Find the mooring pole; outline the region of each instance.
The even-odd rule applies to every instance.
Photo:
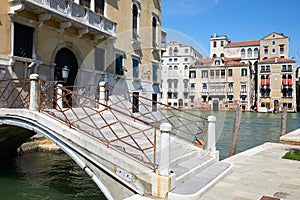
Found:
[[[281,131],[280,136],[282,136],[286,134],[287,116],[287,107],[283,107],[282,111],[281,122]]]
[[[229,156],[231,156],[235,155],[237,146],[238,137],[238,133],[240,125],[241,117],[241,109],[240,105],[237,105],[235,116],[233,131],[233,135],[232,142],[231,150]]]

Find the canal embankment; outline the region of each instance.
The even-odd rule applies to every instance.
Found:
[[[280,138],[280,143],[265,143],[256,147],[235,155],[223,160],[232,164],[233,166],[231,173],[216,183],[216,184],[203,194],[200,200],[208,200],[206,199],[215,200],[227,199],[238,200],[256,200],[271,199],[275,200],[279,199],[290,200],[300,200],[300,161],[291,160],[282,158],[285,154],[295,149],[300,149],[300,146],[294,144],[299,144],[300,138],[300,129],[298,129]]]

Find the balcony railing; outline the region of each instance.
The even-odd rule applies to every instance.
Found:
[[[18,5],[25,6],[33,7],[37,7],[42,10],[48,10],[43,12],[48,13],[46,12],[50,11],[54,13],[60,17],[63,17],[85,25],[95,29],[101,32],[103,32],[113,36],[115,36],[116,32],[116,23],[93,11],[72,1],[68,0],[22,0],[18,1],[14,0],[9,0],[12,9]],[[14,12],[13,10],[10,11]]]

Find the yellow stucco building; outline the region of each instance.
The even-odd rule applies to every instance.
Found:
[[[97,84],[102,80],[107,81],[110,85],[117,86],[130,91],[134,91],[157,99],[159,95],[150,95],[160,93],[159,88],[160,77],[161,41],[166,39],[161,37],[161,0],[150,1],[146,0],[59,0],[1,0],[0,17],[0,64],[2,76],[6,78],[25,78],[34,73],[39,74],[41,78],[52,81],[64,81],[65,86]],[[67,79],[62,78],[62,70],[66,65],[70,71]]]

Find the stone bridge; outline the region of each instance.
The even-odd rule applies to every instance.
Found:
[[[220,162],[215,140],[215,128],[216,118],[210,115],[207,119],[188,112],[169,107],[158,102],[154,102],[142,96],[137,97],[130,93],[107,85],[101,81],[98,86],[86,86],[67,88],[39,78],[34,74],[28,79],[0,80],[0,151],[3,156],[12,155],[20,145],[37,133],[41,134],[56,144],[74,160],[91,178],[97,185],[108,199],[125,199],[137,195],[154,198],[173,199],[198,199],[205,190],[212,185],[221,177],[230,171],[231,167],[228,163]]]

